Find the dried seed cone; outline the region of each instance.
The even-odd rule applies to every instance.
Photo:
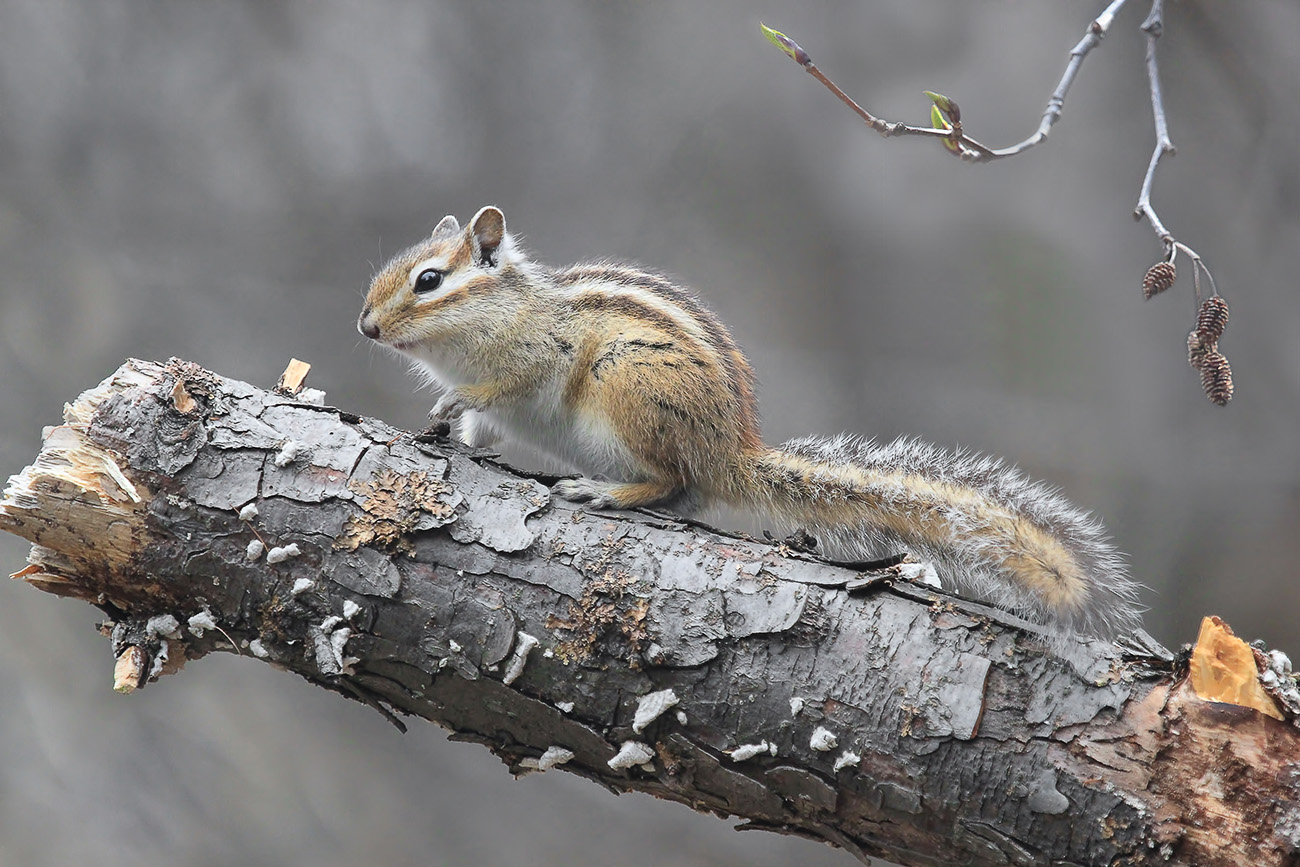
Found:
[[[1229,309],[1226,301],[1221,296],[1212,296],[1203,301],[1198,312],[1197,325],[1197,331],[1202,342],[1206,344],[1217,342],[1222,335],[1229,318]]]
[[[1231,370],[1227,358],[1216,350],[1206,353],[1200,368],[1202,385],[1207,397],[1216,404],[1221,406],[1225,405],[1232,397],[1234,388]]]
[[[1176,280],[1176,266],[1171,262],[1160,262],[1153,266],[1146,272],[1142,284],[1144,298],[1148,300],[1154,296],[1170,288]]]
[[[1187,343],[1189,365],[1194,369],[1200,370],[1207,354],[1216,348],[1213,344],[1208,344],[1202,341],[1198,332],[1194,330],[1188,334]]]

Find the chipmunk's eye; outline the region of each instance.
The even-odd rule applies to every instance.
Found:
[[[413,286],[413,291],[417,294],[426,293],[435,290],[441,285],[443,278],[443,273],[435,269],[427,269],[419,274]]]

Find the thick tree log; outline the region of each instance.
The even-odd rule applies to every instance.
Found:
[[[422,716],[495,751],[515,773],[559,766],[619,791],[637,790],[748,821],[744,826],[801,834],[904,864],[1300,864],[1300,735],[1295,727],[1296,687],[1285,661],[1264,657],[1262,711],[1198,698],[1180,661],[1144,636],[1123,648],[1082,641],[1067,661],[1048,654],[1035,627],[997,610],[901,580],[898,568],[862,573],[660,515],[591,513],[551,499],[545,485],[446,442],[427,442],[372,420],[229,380],[176,360],[164,365],[133,361],[69,406],[33,465],[11,479],[0,509],[0,527],[35,542],[23,579],[44,590],[89,601],[108,614],[119,690],[131,690],[214,650],[250,654],[374,707],[400,725],[399,715]]]

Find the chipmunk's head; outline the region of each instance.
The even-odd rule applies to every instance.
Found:
[[[494,310],[502,272],[523,262],[506,230],[503,212],[492,205],[480,209],[464,230],[452,215],[445,216],[427,239],[394,256],[372,280],[358,323],[358,330],[370,339],[408,353],[452,330],[468,328]]]

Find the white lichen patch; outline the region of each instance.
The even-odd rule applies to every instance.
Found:
[[[525,668],[528,654],[539,642],[537,638],[520,630],[516,637],[516,644],[507,666],[506,672],[503,678],[503,683],[510,686],[523,672]]]
[[[547,748],[537,760],[537,769],[543,771],[548,770],[559,765],[565,764],[575,758],[574,752],[565,748],[553,745]]]
[[[575,705],[575,703],[571,701],[560,701],[555,703],[556,708],[560,710],[563,713],[568,714],[573,712]]]
[[[260,539],[253,539],[248,543],[245,553],[246,559],[250,562],[256,562],[261,556],[265,550],[265,545]]]
[[[344,650],[353,630],[344,627],[333,631],[329,636],[332,651],[341,673],[350,675],[355,673],[352,667],[359,659],[344,655]]]
[[[606,763],[612,770],[623,770],[648,763],[655,756],[652,748],[642,742],[628,740],[623,742],[618,753]]]
[[[797,697],[792,697],[789,701],[790,708],[792,716],[798,716],[803,710],[805,703],[804,699]]]
[[[341,673],[341,659],[335,656],[329,635],[323,633],[317,629],[308,628],[312,641],[312,648],[317,667],[324,675],[336,675]]]
[[[190,632],[197,638],[202,638],[207,630],[214,630],[218,629],[218,625],[212,614],[205,610],[188,618],[187,622],[187,626]]]
[[[267,563],[274,565],[301,556],[301,551],[297,543],[292,543],[286,546],[279,546],[271,548],[267,555]]]
[[[342,612],[345,619],[350,621],[361,612],[361,606],[352,600],[345,600],[342,607]]]
[[[248,649],[253,656],[262,659],[268,658],[269,653],[260,639],[254,639],[248,643]]]
[[[338,628],[343,622],[342,617],[332,616],[327,618],[318,626],[310,626],[308,630],[312,640],[312,648],[318,668],[323,674],[332,675],[353,674],[352,666],[359,660],[354,657],[344,657],[344,650],[353,630],[347,627]]]
[[[632,728],[635,733],[640,733],[662,714],[679,703],[679,699],[674,690],[670,688],[650,693],[640,697],[634,717]]]
[[[1268,652],[1271,669],[1280,676],[1285,676],[1290,674],[1292,670],[1291,662],[1287,654],[1277,649],[1273,649]]]
[[[462,649],[462,645],[453,639],[448,639],[448,646],[451,652],[455,653],[459,653]]]
[[[738,746],[727,752],[730,758],[736,762],[745,761],[763,753],[767,753],[774,747],[765,740],[764,740],[756,744],[747,744]]]
[[[241,521],[250,522],[257,518],[259,514],[257,504],[250,502],[241,508],[238,514]]]
[[[146,633],[152,637],[180,638],[180,624],[176,617],[170,614],[152,616],[146,623]]]
[[[679,724],[685,726],[688,722],[688,718],[684,711],[678,710],[675,714],[675,718]]]
[[[170,644],[169,640],[162,640],[160,644],[160,648],[153,658],[153,662],[148,675],[149,680],[159,676],[169,658]]]
[[[274,459],[275,466],[279,468],[284,468],[294,461],[301,449],[301,444],[296,441],[288,438],[281,446]]]
[[[297,596],[311,589],[315,586],[314,581],[307,578],[298,578],[295,582],[290,592],[291,596]]]
[[[834,734],[824,727],[819,726],[813,731],[810,741],[810,748],[816,751],[826,752],[834,749],[838,744],[838,739]]]
[[[837,772],[847,767],[856,766],[860,764],[861,758],[860,754],[845,750],[837,759],[833,765],[833,771]]]
[[[942,584],[932,564],[926,562],[918,563],[903,563],[898,566],[900,576],[906,580],[942,589]]]

